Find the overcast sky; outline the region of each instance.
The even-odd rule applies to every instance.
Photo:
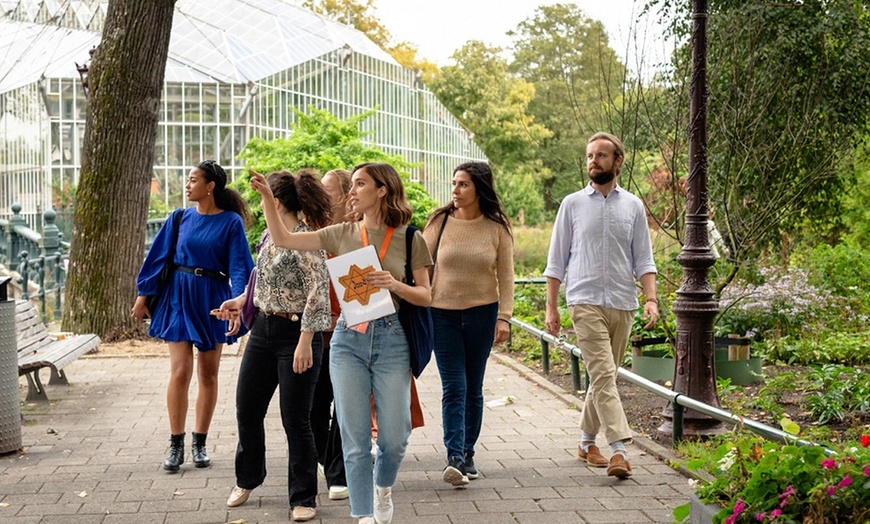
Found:
[[[375,0],[376,15],[391,33],[396,41],[408,41],[417,45],[421,56],[439,65],[450,64],[450,55],[468,40],[480,40],[488,44],[509,48],[511,40],[505,33],[516,28],[520,22],[532,16],[538,6],[559,3],[551,0]],[[574,0],[589,18],[601,21],[607,29],[610,39],[610,44],[623,59],[628,58],[627,65],[637,72],[638,57],[643,57],[644,62],[660,61],[669,54],[668,44],[658,36],[662,31],[658,25],[647,20],[636,21],[644,3],[631,0]],[[644,52],[635,52],[642,47]]]

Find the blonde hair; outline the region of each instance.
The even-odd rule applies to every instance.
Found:
[[[321,179],[322,182],[326,177],[333,176],[338,180],[342,195],[342,200],[341,202],[344,213],[340,216],[332,216],[332,222],[335,223],[351,220],[351,211],[348,206],[348,194],[352,185],[352,175],[350,171],[343,169],[334,169],[327,172]]]

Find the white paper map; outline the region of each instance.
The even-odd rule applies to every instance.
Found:
[[[396,312],[389,291],[372,285],[367,282],[366,275],[374,271],[381,271],[381,266],[374,246],[367,246],[362,248],[330,259],[326,261],[332,283],[348,325],[352,326],[376,319]]]

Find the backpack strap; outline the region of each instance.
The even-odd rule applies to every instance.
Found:
[[[173,240],[167,261],[166,263],[175,268],[174,257],[178,240],[180,225],[181,220],[185,211],[185,208],[181,208],[175,212],[172,223],[173,229],[172,236],[173,234]]]
[[[408,225],[406,231],[406,250],[405,273],[405,283],[412,287],[416,284],[413,276],[413,272],[411,268],[412,250],[413,239],[418,229],[412,225]]]

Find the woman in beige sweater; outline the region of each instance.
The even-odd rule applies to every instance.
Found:
[[[509,221],[494,189],[492,172],[487,163],[469,161],[454,169],[452,201],[434,212],[430,217],[424,235],[434,259],[433,293],[431,306],[435,331],[435,356],[442,382],[442,408],[443,438],[447,453],[447,464],[441,477],[444,481],[456,487],[463,486],[479,475],[474,464],[474,446],[479,436],[483,414],[483,382],[486,365],[493,343],[501,343],[507,339],[513,307],[513,241]]]

